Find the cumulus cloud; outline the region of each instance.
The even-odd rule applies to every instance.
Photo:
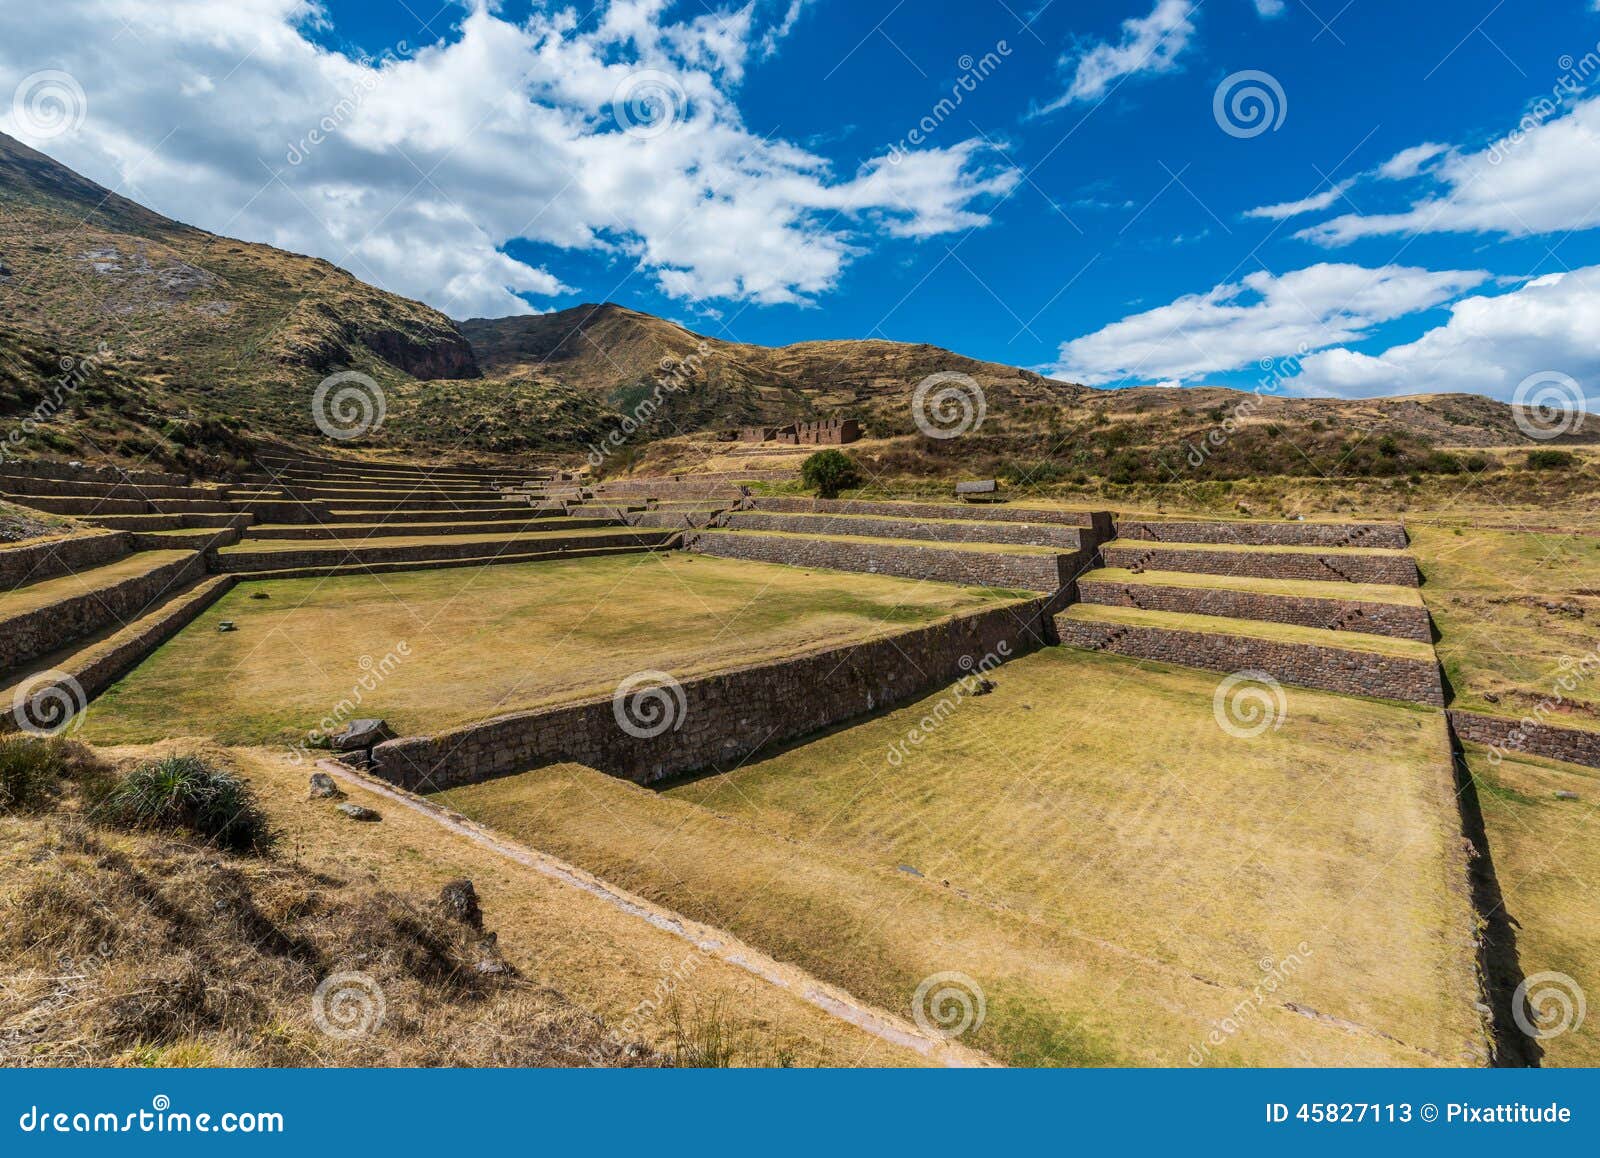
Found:
[[[1339,245],[1368,236],[1419,233],[1496,233],[1515,237],[1600,227],[1600,202],[1594,193],[1594,173],[1600,170],[1600,97],[1592,97],[1557,115],[1554,99],[1530,111],[1511,131],[1484,149],[1471,153],[1450,152],[1431,174],[1439,185],[1403,212],[1368,216],[1348,213],[1300,232],[1297,236],[1326,245]],[[1415,150],[1409,150],[1388,162],[1404,174]]]
[[[668,21],[666,0],[608,0],[595,19],[541,5],[521,24],[476,0],[445,42],[358,59],[323,47],[312,33],[329,28],[327,13],[309,0],[80,0],[71,4],[0,8],[0,98],[43,67],[69,72],[87,95],[87,115],[74,133],[42,138],[8,112],[0,127],[110,187],[202,228],[322,256],[385,288],[423,299],[457,317],[529,312],[525,299],[564,291],[556,276],[505,251],[517,239],[611,256],[621,278],[636,267],[666,293],[685,299],[725,298],[769,303],[808,300],[833,288],[850,261],[878,234],[914,239],[988,223],[982,206],[1013,188],[1018,176],[976,141],[911,152],[890,163],[888,145],[845,173],[799,145],[750,132],[735,101],[741,78],[801,18],[805,0],[751,4]]]
[[[1062,345],[1053,375],[1094,385],[1158,378],[1185,382],[1268,360],[1310,352],[1362,339],[1378,324],[1438,306],[1489,279],[1484,271],[1436,271],[1393,265],[1375,268],[1325,263],[1279,275],[1263,271],[1124,319]]]
[[[1371,355],[1343,348],[1329,350],[1301,359],[1301,373],[1290,382],[1292,393],[1355,397],[1438,392],[1473,392],[1510,400],[1518,384],[1531,375],[1549,371],[1573,377],[1590,399],[1600,400],[1600,345],[1594,338],[1600,331],[1600,265],[1538,278],[1509,293],[1471,296],[1452,304],[1449,319],[1414,341]]]
[[[1196,6],[1187,0],[1157,0],[1149,15],[1123,21],[1118,41],[1093,43],[1082,51],[1063,58],[1062,64],[1071,68],[1071,79],[1064,95],[1047,107],[1049,111],[1074,102],[1099,100],[1123,78],[1143,73],[1165,73],[1177,68],[1179,58],[1189,46],[1196,33]]]

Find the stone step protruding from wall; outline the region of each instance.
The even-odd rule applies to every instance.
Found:
[[[1442,707],[1445,701],[1441,669],[1430,648],[1419,647],[1413,655],[1395,654],[1347,646],[1335,632],[1327,632],[1327,643],[1272,638],[1252,630],[1249,622],[1216,619],[1214,629],[1197,630],[1193,619],[1175,617],[1171,627],[1144,621],[1118,620],[1113,613],[1090,616],[1087,609],[1073,608],[1055,616],[1055,627],[1062,645],[1222,673],[1263,672],[1278,682],[1344,694],[1369,696]],[[1111,612],[1115,609],[1093,608],[1096,613]]]
[[[1308,546],[1338,548],[1343,547],[1405,549],[1409,543],[1404,527],[1398,523],[1350,523],[1206,521],[1149,521],[1118,518],[1116,522],[1116,534],[1119,539],[1194,544],[1229,544],[1253,546]]]
[[[1155,545],[1118,540],[1101,547],[1105,566],[1136,571],[1185,572],[1260,578],[1367,583],[1416,587],[1422,581],[1414,559],[1407,553],[1391,550],[1346,550],[1340,551],[1287,547],[1231,550],[1212,545],[1168,544]]]

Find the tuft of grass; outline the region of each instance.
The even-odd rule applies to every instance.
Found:
[[[139,765],[116,787],[107,800],[108,816],[134,827],[152,829],[187,829],[227,849],[239,852],[263,852],[273,843],[266,818],[243,781],[225,770],[214,768],[195,756],[173,755]]]
[[[735,1029],[719,998],[713,998],[703,1006],[696,1004],[688,1009],[673,993],[664,1006],[669,1030],[671,1064],[677,1068],[726,1068],[743,1067],[790,1068],[795,1064],[792,1050],[781,1042],[774,1045],[753,1040]]]
[[[63,780],[77,781],[93,794],[103,792],[110,773],[104,764],[85,746],[60,737],[43,737],[15,734],[0,737],[0,813],[29,811],[43,808],[54,800]]]

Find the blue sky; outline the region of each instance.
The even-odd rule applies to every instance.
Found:
[[[1269,372],[1297,393],[1380,394],[1468,388],[1508,398],[1529,374],[1563,374],[1594,396],[1600,353],[1600,88],[1600,16],[1593,1],[1174,0],[866,3],[859,0],[612,0],[570,7],[519,0],[489,8],[424,0],[242,0],[223,14],[193,0],[79,0],[61,12],[0,15],[0,87],[17,93],[4,129],[159,210],[211,229],[323,255],[368,279],[466,317],[613,299],[730,339],[765,343],[866,336],[926,342],[1099,384],[1254,384]],[[83,104],[69,129],[29,116],[24,97],[43,69],[78,84]],[[1266,96],[1268,122],[1251,122],[1250,91]]]

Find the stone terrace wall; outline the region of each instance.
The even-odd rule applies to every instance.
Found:
[[[1452,709],[1447,715],[1458,739],[1488,746],[1504,752],[1518,752],[1600,769],[1600,732],[1549,725],[1532,718],[1514,719]]]
[[[1102,540],[1112,538],[1112,520],[1109,512],[1082,512],[1053,509],[1016,508],[993,504],[975,506],[918,502],[851,500],[830,500],[773,496],[757,496],[750,499],[749,510],[778,512],[851,515],[875,515],[906,518],[971,520],[994,522],[1020,522],[1093,528]]]
[[[891,542],[850,542],[818,538],[792,538],[756,533],[736,533],[711,530],[687,533],[684,544],[690,551],[722,557],[826,569],[862,572],[967,585],[1050,592],[1065,586],[1088,564],[1088,552],[1053,554],[1014,554],[921,546]]]
[[[1085,603],[1258,620],[1432,642],[1431,621],[1426,608],[1364,601],[1273,595],[1224,589],[1136,583],[1088,578],[1079,581],[1079,597]]]
[[[569,549],[575,551],[607,547],[634,547],[643,550],[664,544],[671,536],[667,531],[623,530],[614,533],[565,537],[559,535],[522,541],[460,542],[447,541],[401,546],[385,546],[380,540],[352,547],[336,546],[275,551],[217,552],[212,556],[214,572],[237,573],[260,570],[285,570],[346,564],[408,563],[518,555]]]
[[[727,526],[747,529],[822,535],[862,535],[936,542],[995,543],[1054,547],[1076,552],[1083,547],[1084,529],[1060,525],[1011,522],[940,522],[874,517],[788,514],[757,511],[739,511],[728,516]]]
[[[174,561],[119,585],[64,600],[7,622],[7,630],[0,637],[0,672],[49,653],[114,622],[120,624],[137,618],[149,605],[170,592],[195,581],[205,574],[204,557],[198,553]]]
[[[110,483],[130,482],[138,485],[171,486],[185,486],[191,481],[186,475],[143,469],[124,470],[112,467],[88,466],[75,467],[62,463],[30,460],[23,462],[10,462],[0,465],[0,480],[8,478],[31,478]],[[0,483],[0,490],[7,489]]]
[[[31,583],[115,561],[128,554],[132,545],[132,536],[126,532],[80,536],[38,544],[4,548],[0,553],[0,589],[9,589],[24,583]]]
[[[1063,645],[1221,672],[1262,670],[1282,682],[1337,692],[1415,702],[1442,707],[1444,700],[1441,671],[1436,660],[1418,660],[1304,644],[1279,642],[1234,635],[1206,633],[1079,620],[1060,614],[1054,621]]]
[[[1215,551],[1112,542],[1101,548],[1106,567],[1140,570],[1174,571],[1247,577],[1335,581],[1420,586],[1420,576],[1414,560],[1409,555],[1355,555],[1290,552]]]
[[[402,738],[376,746],[372,772],[411,790],[429,791],[515,773],[555,762],[576,761],[642,784],[702,768],[729,768],[760,749],[808,735],[866,713],[905,703],[997,661],[1028,653],[1046,644],[1042,599],[959,616],[887,637],[691,680],[681,684],[681,698],[664,689],[660,703],[668,708],[673,725],[655,737],[635,738],[618,721],[640,718],[608,698],[509,715],[433,737]]]
[[[1276,546],[1360,547],[1406,549],[1408,542],[1404,527],[1397,523],[1335,524],[1325,523],[1269,522],[1132,521],[1119,519],[1116,524],[1117,537],[1131,540]]]

